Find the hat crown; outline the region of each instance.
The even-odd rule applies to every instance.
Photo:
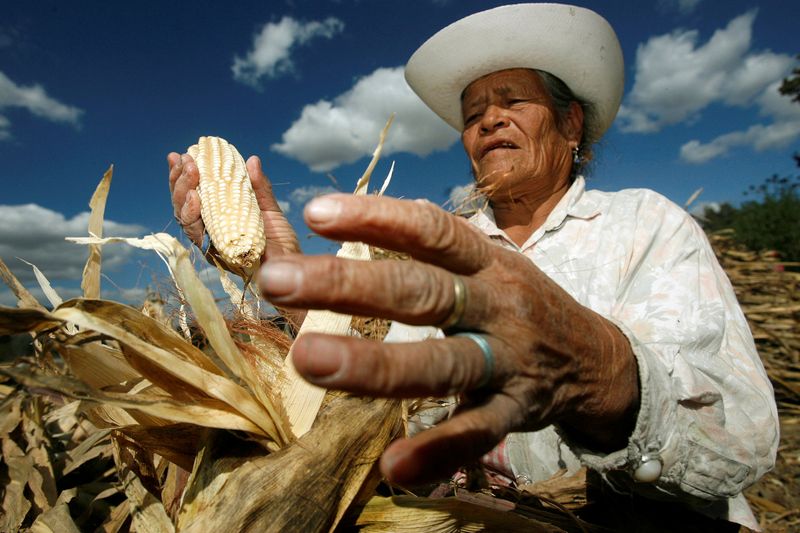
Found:
[[[442,29],[425,42],[412,56],[406,65],[405,76],[410,86],[431,109],[458,131],[463,130],[460,96],[471,82],[490,73],[511,68],[528,68],[546,71],[562,80],[578,98],[591,104],[596,124],[585,135],[590,142],[598,140],[611,125],[619,108],[624,86],[624,65],[621,48],[615,32],[604,18],[589,9],[569,5],[540,3],[507,5],[470,15]]]

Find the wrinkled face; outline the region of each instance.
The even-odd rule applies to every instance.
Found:
[[[531,193],[543,195],[568,185],[572,159],[571,149],[579,143],[583,117],[576,103],[560,125],[552,99],[537,73],[527,69],[510,69],[492,73],[473,82],[466,88],[462,96],[462,115],[465,123],[461,141],[469,158],[478,188],[492,199],[504,198],[519,198]]]

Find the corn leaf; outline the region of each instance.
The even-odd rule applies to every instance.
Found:
[[[13,274],[4,262],[0,258],[0,277],[3,281],[12,291],[18,299],[18,306],[24,308],[31,308],[45,310],[45,309],[35,298],[19,281]]]
[[[440,499],[409,496],[382,497],[376,496],[371,499],[361,512],[356,523],[359,531],[373,533],[444,533],[498,531],[522,531],[555,533],[565,531],[560,528],[506,511],[501,511],[473,504],[454,498],[444,498]]]
[[[70,514],[68,505],[65,502],[54,507],[48,511],[38,516],[36,520],[30,529],[30,533],[80,533],[80,530],[73,520]]]
[[[246,417],[262,429],[257,433],[268,435],[277,442],[281,442],[272,420],[258,403],[250,395],[248,391],[222,375],[206,356],[157,321],[142,314],[134,309],[117,303],[100,300],[78,300],[70,301],[55,311],[54,315],[89,329],[105,334],[121,343],[124,352],[133,366],[142,372],[149,379],[175,396],[182,395],[185,400],[200,401],[206,394],[223,402]]]
[[[26,458],[24,453],[12,439],[5,437],[2,441],[2,457],[7,469],[9,479],[5,484],[3,493],[2,508],[0,515],[0,531],[15,531],[19,530],[31,506],[24,493],[28,480],[33,470],[33,465]]]
[[[139,378],[140,374],[128,362],[119,350],[98,342],[87,344],[64,344],[60,346],[59,353],[64,359],[71,372],[78,378],[94,388],[100,389]]]
[[[132,530],[144,533],[171,533],[175,531],[175,527],[167,514],[161,501],[148,491],[137,473],[137,465],[133,463],[130,457],[125,455],[124,445],[114,438],[113,445],[115,462],[117,466],[118,474],[128,500],[130,514],[132,518]]]
[[[268,436],[263,430],[219,401],[211,399],[196,399],[191,405],[156,396],[140,394],[135,396],[124,394],[93,390],[80,381],[67,376],[44,375],[33,371],[30,367],[20,365],[15,367],[0,367],[0,374],[5,374],[17,382],[29,388],[56,392],[72,398],[120,407],[133,413],[140,412],[167,421],[195,424],[201,426],[224,429],[238,430],[263,436]],[[158,425],[166,425],[166,422]]]
[[[119,430],[147,450],[160,456],[188,471],[192,470],[194,460],[208,430],[193,424],[184,423],[157,427],[129,426]]]
[[[39,270],[37,266],[27,261],[20,259],[23,262],[31,266],[35,276],[45,296],[48,300],[53,308],[54,308],[61,304],[63,300],[53,288],[45,275]]]
[[[88,226],[88,234],[98,237],[102,237],[105,206],[113,174],[113,165],[111,165],[105,173],[96,188],[89,203],[90,211]],[[100,298],[101,249],[101,245],[89,245],[89,255],[83,271],[81,286],[85,298]]]
[[[10,308],[0,306],[0,335],[8,335],[19,334],[29,332],[41,332],[58,327],[63,324],[63,321],[54,317],[44,309],[34,308],[24,308],[20,309]]]
[[[274,440],[279,444],[287,443],[290,435],[288,423],[282,410],[278,407],[268,391],[259,386],[258,381],[244,362],[241,354],[227,330],[227,326],[223,317],[216,305],[212,294],[201,282],[191,264],[188,251],[173,237],[164,232],[139,239],[133,238],[68,238],[68,240],[81,244],[123,242],[136,247],[153,250],[165,259],[177,285],[192,308],[198,323],[205,333],[208,340],[215,352],[233,373],[247,384],[259,402],[267,412],[272,421],[278,438]]]

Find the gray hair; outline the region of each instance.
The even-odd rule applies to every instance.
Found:
[[[573,163],[570,175],[571,182],[586,169],[588,164],[593,158],[592,144],[587,140],[587,132],[592,131],[595,120],[595,113],[591,104],[577,97],[572,91],[562,80],[548,72],[536,69],[531,69],[537,73],[551,96],[557,113],[557,119],[559,124],[564,120],[570,108],[571,102],[576,102],[581,106],[584,115],[582,135],[579,145],[576,159]]]

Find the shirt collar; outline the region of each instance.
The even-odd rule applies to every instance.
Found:
[[[599,215],[600,207],[596,199],[586,193],[584,176],[577,176],[575,180],[566,193],[548,216],[545,222],[521,248],[524,248],[538,241],[545,232],[553,230],[561,226],[568,217],[587,220]],[[492,209],[487,202],[470,218],[470,222],[488,236],[501,237],[507,241],[511,242],[505,232],[497,227]]]

